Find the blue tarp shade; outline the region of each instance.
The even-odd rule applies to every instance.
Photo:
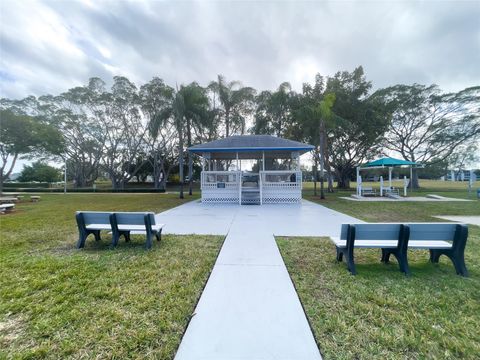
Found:
[[[403,160],[387,157],[386,157],[368,163],[363,166],[366,167],[378,167],[383,166],[387,167],[398,166],[408,166],[417,165],[417,163],[409,161]]]

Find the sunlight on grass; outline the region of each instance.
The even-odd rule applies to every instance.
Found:
[[[125,210],[160,211],[182,203],[174,195],[108,194],[74,194],[70,195],[43,195],[40,203],[20,203],[16,213],[0,217],[1,234],[0,253],[0,270],[3,275],[0,280],[0,357],[37,358],[62,358],[70,356],[89,358],[149,358],[172,359],[223,241],[221,236],[163,236],[161,243],[155,241],[152,251],[144,250],[144,236],[134,236],[132,243],[121,242],[116,250],[110,250],[110,236],[106,235],[104,240],[98,243],[89,238],[84,250],[74,249],[77,233],[74,217],[74,210]]]
[[[452,263],[443,256],[438,266],[428,262],[428,251],[409,251],[409,264],[413,276],[407,277],[400,273],[395,259],[388,266],[381,263],[378,249],[358,249],[355,253],[358,276],[350,275],[344,263],[336,263],[335,258],[335,246],[326,238],[302,238],[288,237],[278,238],[277,242],[316,336],[321,352],[325,359],[422,359],[427,358],[450,359],[476,359],[480,351],[478,327],[480,320],[480,227],[469,226],[469,236],[465,256],[470,278],[463,278],[456,275]],[[480,202],[427,202],[423,203],[393,202],[356,202],[340,199],[339,196],[349,196],[350,191],[339,191],[327,195],[326,201],[315,197],[308,186],[304,196],[308,199],[328,207],[369,222],[438,221],[433,215],[447,214],[454,215],[480,215]],[[453,197],[465,197],[466,190],[439,186],[433,181],[434,188],[421,190],[426,193],[447,193]]]

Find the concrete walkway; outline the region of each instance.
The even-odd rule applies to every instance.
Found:
[[[175,358],[179,360],[207,359],[211,360],[276,359],[322,359],[298,297],[276,244],[274,236],[337,236],[342,222],[358,222],[358,220],[310,202],[305,201],[298,205],[274,205],[252,206],[224,205],[204,205],[198,202],[192,202],[167,211],[157,215],[157,220],[166,224],[164,232],[178,234],[210,234],[227,235],[223,246]]]

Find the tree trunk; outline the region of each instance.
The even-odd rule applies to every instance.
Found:
[[[419,183],[418,173],[418,169],[414,168],[412,170],[412,177],[411,182],[412,180],[412,185],[413,189],[418,189],[420,188]]]
[[[321,199],[325,199],[324,188],[324,167],[325,151],[324,130],[323,121],[320,121],[320,133],[319,137],[320,153],[320,197]]]
[[[314,196],[317,196],[317,179],[318,175],[317,166],[317,161],[316,158],[314,163],[313,170],[313,174],[314,180],[313,178],[314,184]]]
[[[343,189],[349,189],[350,187],[350,174],[348,173],[340,173],[338,180],[338,188]]]
[[[190,151],[188,154],[188,163],[189,181],[189,195],[191,196],[193,193],[192,189],[193,185],[193,179],[192,181],[193,171],[193,161]]]
[[[325,166],[327,174],[327,183],[328,181],[327,190],[328,193],[332,193],[334,192],[333,185],[333,179],[330,162],[329,159],[329,151],[328,144],[326,144],[325,149]]]
[[[184,173],[183,175],[184,170],[183,168],[184,164],[183,157],[183,137],[180,131],[179,142],[179,173],[180,189],[180,193],[179,197],[180,199],[184,199],[183,187],[184,177]]]
[[[226,133],[226,137],[229,137],[230,131],[229,113],[229,110],[226,109],[225,117]]]

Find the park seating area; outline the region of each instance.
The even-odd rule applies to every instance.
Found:
[[[124,236],[126,242],[130,242],[130,234],[145,234],[146,238],[146,242],[145,247],[149,250],[152,246],[152,240],[154,235],[159,242],[161,239],[161,234],[164,224],[156,224],[154,212],[108,212],[86,211],[78,211],[76,214],[76,219],[79,232],[79,238],[77,244],[77,248],[84,248],[87,237],[92,233],[97,241],[101,240],[101,231],[110,231],[112,235],[112,247],[117,246],[121,236]]]
[[[13,203],[3,203],[1,204],[0,205],[0,214],[12,212],[15,208],[15,204]]]
[[[464,253],[468,235],[468,227],[464,224],[442,223],[408,223],[404,224],[388,223],[378,223],[374,224],[342,224],[340,238],[332,238],[336,248],[336,259],[341,262],[344,256],[349,270],[353,275],[357,274],[354,259],[354,248],[381,248],[381,262],[388,263],[391,255],[395,256],[399,264],[400,271],[406,274],[410,274],[407,255],[407,249],[420,249],[429,250],[431,263],[438,263],[441,255],[447,256],[452,262],[458,275],[469,276],[464,261]]]

